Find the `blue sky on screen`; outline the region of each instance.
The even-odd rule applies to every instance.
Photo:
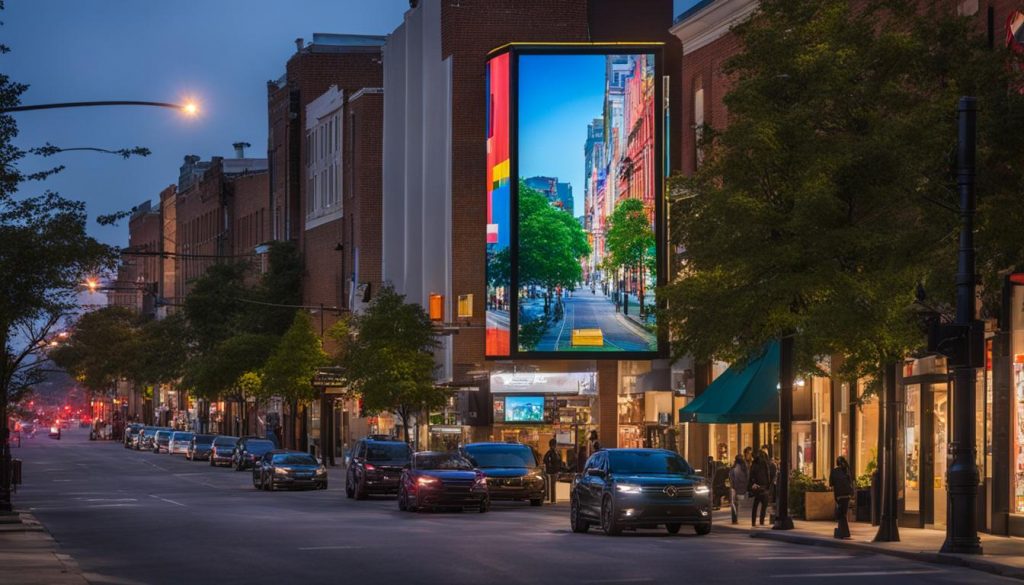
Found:
[[[587,136],[587,125],[602,114],[605,78],[605,55],[522,55],[519,62],[519,173],[522,178],[537,176],[555,176],[562,182],[570,182],[573,190],[575,215],[582,215],[583,207],[584,144]]]

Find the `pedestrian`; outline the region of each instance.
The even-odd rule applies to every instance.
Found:
[[[743,458],[748,471],[753,461],[753,451],[752,447],[748,447],[744,448],[743,453]]]
[[[838,524],[833,536],[838,539],[845,539],[851,537],[847,517],[847,513],[850,501],[855,491],[848,463],[845,457],[839,456],[836,460],[836,465],[830,472],[829,483],[832,488],[835,501],[835,514]]]
[[[596,452],[601,450],[601,446],[598,438],[598,434],[596,430],[591,430],[589,436],[589,447],[591,455]]]
[[[756,455],[750,469],[748,483],[748,493],[752,501],[752,526],[756,526],[758,519],[758,511],[760,507],[760,525],[764,525],[765,518],[767,511],[767,496],[771,481],[767,459],[767,454],[760,450]]]
[[[558,475],[562,470],[563,462],[557,450],[557,440],[553,438],[549,440],[549,449],[545,455],[543,460],[545,469],[545,479],[549,501],[552,503],[556,503],[556,486]]]
[[[716,464],[714,457],[708,455],[706,466],[704,473],[705,476],[709,481],[710,484],[713,479],[715,474]]]
[[[729,473],[731,518],[732,524],[738,524],[738,519],[739,504],[738,498],[747,491],[749,474],[747,466],[743,456],[737,455],[733,465]]]

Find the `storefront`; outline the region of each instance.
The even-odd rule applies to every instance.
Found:
[[[940,526],[945,524],[947,499],[946,485],[947,457],[947,446],[950,436],[951,395],[949,379],[944,358],[929,357],[907,362],[904,367],[902,385],[902,444],[901,473],[903,486],[900,524],[909,527]]]
[[[596,428],[594,414],[597,398],[597,374],[593,372],[494,372],[490,379],[491,403],[494,423],[490,441],[517,442],[529,445],[539,454],[546,453],[550,439],[555,439],[563,461],[572,461],[577,458],[576,446],[585,444],[588,433]]]

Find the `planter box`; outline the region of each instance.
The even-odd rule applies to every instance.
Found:
[[[804,493],[805,501],[805,520],[834,520],[835,516],[835,504],[832,491],[822,492],[813,492],[809,491]]]

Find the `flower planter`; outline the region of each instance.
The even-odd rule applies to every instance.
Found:
[[[804,494],[805,520],[834,520],[835,514],[835,504],[832,491],[820,492],[815,492],[809,491]]]

